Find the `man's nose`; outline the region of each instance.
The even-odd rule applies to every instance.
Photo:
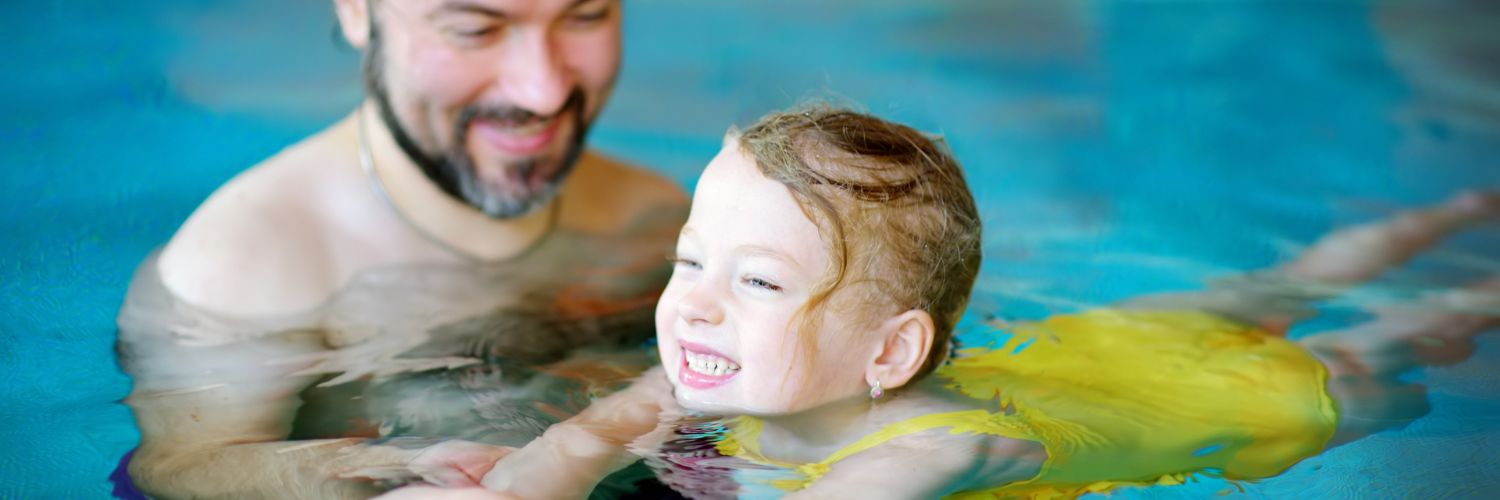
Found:
[[[511,35],[510,46],[502,56],[507,60],[501,65],[499,79],[502,90],[509,102],[538,115],[549,116],[557,113],[567,100],[576,82],[572,72],[565,63],[564,55],[557,50],[557,45],[546,29],[520,31]]]
[[[680,300],[677,307],[679,316],[687,323],[694,326],[703,326],[716,325],[722,322],[724,318],[724,314],[720,298],[714,286],[713,280],[702,280],[694,285]]]

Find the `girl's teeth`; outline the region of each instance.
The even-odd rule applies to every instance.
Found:
[[[721,376],[725,374],[739,370],[738,365],[725,359],[705,354],[687,353],[686,355],[688,368],[696,372],[712,376]]]

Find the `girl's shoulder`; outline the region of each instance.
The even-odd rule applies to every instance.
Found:
[[[1048,455],[1042,444],[1032,439],[1028,428],[1006,411],[985,407],[974,400],[949,391],[927,388],[927,390],[912,390],[887,403],[872,420],[879,421],[875,429],[858,442],[845,448],[827,460],[834,470],[857,471],[882,469],[882,464],[902,464],[921,463],[922,472],[913,476],[915,481],[931,483],[934,492],[951,492],[990,488],[1036,477]]]
[[[897,448],[967,450],[990,449],[1024,439],[1028,434],[1008,412],[988,402],[978,400],[947,388],[936,381],[925,381],[886,402],[876,402],[871,412],[870,429],[864,441]]]

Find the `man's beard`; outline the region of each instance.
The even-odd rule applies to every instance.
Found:
[[[392,106],[380,72],[383,64],[378,33],[372,23],[368,49],[363,66],[364,85],[367,93],[374,98],[380,117],[405,155],[424,172],[427,177],[446,193],[494,218],[507,219],[528,214],[552,200],[581,155],[589,124],[585,120],[585,98],[581,88],[575,87],[557,113],[550,117],[542,117],[520,107],[471,104],[463,107],[455,117],[450,146],[445,151],[434,154],[428,152],[439,148],[424,148],[402,125]],[[542,120],[560,120],[572,115],[571,136],[563,138],[564,148],[560,155],[546,155],[528,158],[504,166],[503,176],[520,194],[507,193],[490,187],[481,179],[474,159],[468,149],[468,129],[476,119],[492,120],[503,126],[520,126]],[[537,169],[551,169],[551,174],[533,189],[530,180]]]

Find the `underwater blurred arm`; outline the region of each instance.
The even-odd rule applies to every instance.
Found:
[[[299,373],[311,362],[283,363],[286,359],[313,360],[307,355],[325,353],[320,333],[300,330],[218,345],[196,345],[166,336],[122,333],[122,356],[137,383],[127,402],[135,411],[143,442],[130,463],[130,474],[139,489],[162,498],[232,497],[237,498],[366,498],[380,492],[373,480],[409,480],[418,478],[442,486],[478,486],[478,481],[509,448],[455,440],[424,446],[371,445],[359,438],[288,441],[303,390],[320,378]]]
[[[550,427],[542,436],[498,461],[481,482],[486,488],[529,499],[586,498],[596,485],[608,475],[636,461],[638,457],[630,451],[628,444],[656,429],[663,420],[663,415],[675,409],[672,388],[660,366],[647,371],[627,389],[598,400],[574,417]]]
[[[170,335],[142,333],[130,328],[121,334],[122,357],[136,384],[127,402],[134,410],[143,440],[130,465],[130,473],[138,488],[157,498],[229,497],[244,498],[365,498],[379,492],[370,483],[336,478],[343,469],[404,464],[415,451],[385,447],[356,446],[361,440],[345,439],[286,442],[300,401],[298,394],[315,381],[315,377],[291,375],[298,367],[267,363],[278,357],[322,350],[321,336],[314,332],[290,332],[252,341],[207,345],[187,343]]]

